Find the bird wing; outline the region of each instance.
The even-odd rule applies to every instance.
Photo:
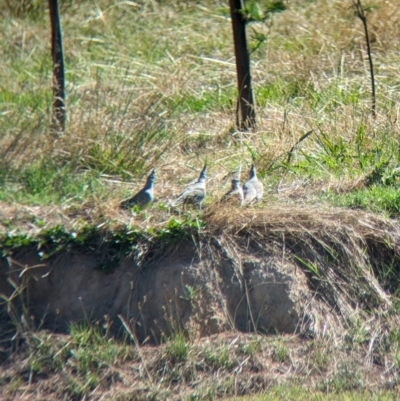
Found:
[[[198,182],[197,183],[190,185],[184,189],[178,197],[173,202],[173,206],[178,205],[182,203],[184,201],[191,199],[198,201],[205,197],[206,192],[204,183]]]
[[[243,185],[243,189],[244,199],[245,203],[251,203],[257,197],[257,193],[256,189],[250,181],[248,181]]]
[[[263,186],[261,182],[257,180],[257,181],[252,184],[256,191],[256,196],[257,200],[261,199],[263,195]]]
[[[243,191],[241,187],[237,187],[239,188],[231,188],[227,193],[226,192],[222,198],[223,199],[227,198],[226,199],[237,196],[235,197],[243,198]]]
[[[152,201],[152,194],[148,191],[150,190],[142,189],[136,194],[132,197],[127,200],[122,202],[121,205],[122,208],[129,208],[135,205],[145,206]]]

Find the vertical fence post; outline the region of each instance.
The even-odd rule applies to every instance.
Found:
[[[53,95],[52,112],[53,128],[64,131],[66,121],[65,98],[65,86],[64,63],[62,40],[62,35],[59,10],[58,0],[48,0],[51,26],[51,48],[53,64]]]
[[[371,49],[368,30],[367,21],[367,17],[360,0],[353,0],[353,7],[355,8],[357,16],[362,21],[364,29],[367,48],[367,52],[368,56],[370,70],[371,88],[371,94],[372,100],[371,111],[373,118],[376,118],[376,101],[375,80],[374,71],[372,57]]]
[[[241,12],[242,8],[242,0],[229,0],[233,32],[236,63],[237,72],[238,90],[237,125],[240,130],[246,130],[255,128],[256,120],[250,70],[250,58],[248,50],[246,35],[246,22]]]

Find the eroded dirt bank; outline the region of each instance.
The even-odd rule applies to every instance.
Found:
[[[12,288],[6,279],[11,276],[13,281],[26,288],[23,297],[35,322],[51,330],[60,331],[66,330],[69,323],[87,321],[91,322],[103,320],[106,315],[111,321],[118,320],[117,316],[121,315],[135,327],[138,338],[142,340],[149,336],[156,342],[160,341],[161,334],[169,335],[171,328],[180,327],[197,332],[202,336],[208,335],[234,328],[244,332],[256,330],[263,332],[276,331],[290,333],[313,324],[313,316],[309,306],[313,301],[313,294],[309,287],[304,273],[293,265],[262,254],[242,254],[228,255],[219,240],[194,242],[184,240],[178,244],[166,247],[162,253],[156,256],[150,255],[139,267],[134,258],[126,257],[110,272],[105,273],[98,268],[101,261],[97,255],[86,252],[63,252],[42,262],[35,251],[19,252],[1,263],[1,292],[10,295]]]
[[[245,211],[237,215],[215,211],[207,215],[207,229],[184,235],[179,240],[157,239],[149,243],[138,243],[135,253],[117,259],[110,265],[101,246],[94,251],[72,248],[63,250],[44,260],[34,248],[16,250],[0,260],[0,292],[8,297],[15,293],[12,302],[19,311],[23,303],[36,325],[57,331],[65,331],[71,322],[91,322],[107,320],[114,323],[114,330],[119,330],[122,319],[130,324],[140,341],[147,339],[157,343],[179,327],[202,336],[233,329],[244,332],[255,331],[262,333],[299,333],[313,335],[333,329],[338,330],[346,325],[346,319],[359,308],[386,310],[391,306],[389,281],[384,285],[377,280],[379,269],[387,263],[398,264],[399,229],[396,224],[366,213],[335,210],[325,211],[295,209],[287,211]],[[106,261],[108,270],[103,270]]]

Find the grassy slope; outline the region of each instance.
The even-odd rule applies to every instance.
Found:
[[[342,206],[360,207],[397,217],[400,209],[396,168],[399,162],[398,88],[400,77],[397,65],[400,48],[395,38],[399,35],[398,8],[379,0],[369,19],[377,80],[378,109],[376,121],[369,117],[370,91],[362,25],[343,1],[292,1],[287,12],[273,17],[273,25],[253,27],[268,34],[266,43],[252,54],[252,70],[257,103],[258,128],[256,133],[238,133],[234,128],[236,82],[230,23],[226,2],[205,1],[198,5],[191,2],[129,2],[102,0],[95,3],[87,1],[65,6],[62,10],[67,72],[68,128],[64,135],[53,135],[49,129],[49,112],[51,105],[51,72],[48,15],[32,12],[23,18],[5,13],[6,17],[1,19],[0,119],[2,130],[0,141],[0,202],[14,204],[69,207],[75,213],[90,208],[93,222],[104,216],[110,221],[118,219],[115,205],[138,187],[149,169],[156,165],[159,171],[156,203],[143,218],[150,216],[161,221],[169,218],[163,207],[165,200],[178,192],[182,184],[191,181],[205,160],[210,164],[209,203],[220,195],[224,176],[241,163],[247,168],[254,156],[267,193],[266,201],[327,202]],[[115,344],[88,329],[82,333],[74,328],[66,341],[71,367],[50,366],[53,370],[60,369],[70,382],[66,393],[78,397],[96,387],[104,373],[90,368],[101,360],[107,374],[110,366],[118,370],[116,359],[136,360],[124,344]],[[39,375],[49,367],[40,363],[50,357],[56,365],[66,357],[51,348],[53,342],[40,337],[31,342],[32,352],[25,361],[31,372]],[[349,390],[360,383],[358,377],[343,375],[334,363],[330,376],[337,391]],[[308,397],[301,389],[276,389],[272,394],[277,399]],[[316,399],[361,399],[363,392],[340,396],[315,394]],[[29,379],[16,375],[7,387],[20,386]],[[397,338],[389,347],[399,365]],[[111,344],[101,356],[90,347],[94,344],[98,348]],[[179,366],[169,374],[182,375],[187,371]],[[217,394],[204,394],[192,399],[209,399]],[[382,399],[396,397],[391,393],[381,393]],[[224,352],[214,357],[223,365]],[[187,349],[179,343],[171,352]],[[304,134],[311,131],[310,136],[298,143]],[[288,153],[297,142],[289,161]],[[2,220],[6,230],[11,222]]]

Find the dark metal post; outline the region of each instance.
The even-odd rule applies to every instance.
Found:
[[[253,95],[251,82],[250,65],[250,58],[247,45],[246,32],[246,22],[241,12],[242,8],[242,0],[229,0],[233,32],[236,63],[237,72],[238,90],[239,91],[237,113],[237,125],[240,130],[246,130],[254,128],[256,124],[256,120]]]
[[[367,51],[369,63],[370,71],[371,84],[372,100],[371,112],[373,117],[376,118],[376,101],[375,80],[374,71],[372,57],[371,49],[368,31],[367,21],[367,17],[360,0],[355,1],[353,0],[353,5],[356,11],[357,15],[360,19],[362,21],[365,33],[366,42],[367,46]]]
[[[64,63],[62,40],[62,36],[58,0],[48,0],[51,26],[51,48],[53,64],[53,125],[58,129],[64,130],[66,121],[65,98],[65,86]]]

